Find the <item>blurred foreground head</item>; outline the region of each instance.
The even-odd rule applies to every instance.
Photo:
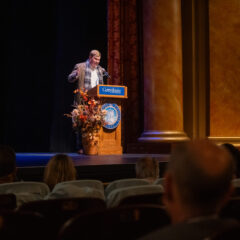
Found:
[[[193,217],[204,216],[217,213],[228,199],[232,191],[232,179],[234,174],[235,168],[233,160],[231,156],[227,150],[207,140],[196,140],[180,144],[179,144],[174,148],[170,158],[168,168],[165,174],[165,190],[164,201],[171,216],[173,222],[180,222]]]

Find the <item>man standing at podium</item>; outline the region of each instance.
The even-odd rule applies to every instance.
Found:
[[[103,68],[99,65],[101,57],[101,53],[97,50],[91,50],[89,54],[89,57],[85,62],[79,63],[75,65],[73,70],[68,76],[68,81],[72,83],[76,82],[77,84],[76,89],[88,90],[94,87],[99,84],[104,84],[103,77],[106,76],[108,77],[108,74],[104,68]],[[83,153],[82,148],[81,134],[77,132],[77,149],[79,154]],[[79,96],[77,93],[75,96],[74,104],[79,104],[79,99],[78,101]]]
[[[76,82],[77,80],[77,88],[79,89],[83,89],[88,90],[94,87],[99,84],[103,84],[103,77],[107,74],[106,70],[99,65],[101,57],[101,53],[97,50],[91,50],[89,54],[89,59],[85,62],[80,63],[76,64],[72,72],[69,74],[68,79],[69,82]]]

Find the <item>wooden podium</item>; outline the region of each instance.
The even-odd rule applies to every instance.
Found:
[[[112,114],[114,122],[110,117],[110,124],[108,121],[106,126],[101,128],[100,133],[100,139],[99,144],[98,155],[105,155],[122,154],[123,150],[122,151],[121,136],[121,101],[127,98],[127,87],[118,85],[97,85],[97,86],[89,90],[88,93],[89,96],[96,96],[100,98],[102,107],[107,110],[107,118],[108,114]]]

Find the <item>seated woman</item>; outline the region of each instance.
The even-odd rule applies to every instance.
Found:
[[[74,165],[71,157],[65,154],[55,154],[49,161],[44,171],[44,178],[43,180],[49,187],[51,191],[55,185],[60,182],[67,181],[76,180],[77,176],[76,175],[76,169]]]
[[[9,183],[13,182],[17,180],[16,177],[17,168],[16,165],[16,156],[15,151],[11,146],[7,145],[0,145],[0,183]]]

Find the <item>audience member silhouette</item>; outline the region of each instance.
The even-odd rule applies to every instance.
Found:
[[[236,178],[240,178],[240,153],[239,149],[232,144],[228,143],[225,143],[221,145],[226,148],[229,151],[233,158],[235,162],[236,169],[235,174]]]
[[[76,169],[73,163],[73,161],[71,157],[65,154],[55,154],[49,161],[44,171],[44,182],[49,186],[50,190],[52,190],[56,184],[60,182],[67,181],[76,180]]]
[[[147,180],[151,183],[152,183],[157,179],[159,178],[159,165],[158,161],[154,158],[148,157],[144,157],[146,158],[140,158],[136,163],[135,168],[136,174],[136,178],[146,179]]]
[[[5,145],[0,145],[0,183],[7,183],[14,182],[16,179],[16,174],[17,170],[16,165],[16,156],[15,151],[11,146]]]
[[[226,149],[222,148],[207,140],[196,140],[181,144],[176,146],[171,155],[167,170],[164,175],[165,179],[164,188],[165,189],[163,199],[166,209],[170,216],[172,223],[170,226],[160,229],[145,236],[141,239],[193,239],[203,239],[209,236],[214,232],[229,224],[229,222],[234,223],[234,219],[220,219],[217,214],[230,197],[233,190],[232,181],[234,170],[234,163],[232,158]]]

